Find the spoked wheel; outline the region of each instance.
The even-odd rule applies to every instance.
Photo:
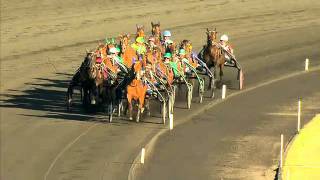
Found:
[[[173,102],[172,106],[174,106],[175,98],[176,94],[176,90],[177,88],[174,84],[173,88],[172,99],[172,104]]]
[[[187,106],[189,110],[191,108],[192,96],[193,90],[193,86],[192,85],[188,85],[187,100]]]
[[[169,116],[169,115],[173,113],[173,106],[174,102],[173,104],[173,98],[171,94],[168,99],[168,118]]]
[[[171,97],[169,95],[168,100],[168,117],[170,115],[171,111],[172,107],[171,109],[172,102],[171,101]]]
[[[162,119],[164,125],[166,121],[166,103],[167,102],[163,101],[162,108]]]
[[[171,101],[171,112],[172,114],[174,110],[174,106],[175,102],[174,103],[175,99],[173,95],[172,95],[170,99]]]
[[[199,96],[199,103],[202,103],[203,101],[204,86],[204,81],[202,78],[199,84],[198,90]]]
[[[244,86],[244,75],[242,69],[240,69],[239,72],[239,90],[242,90]]]

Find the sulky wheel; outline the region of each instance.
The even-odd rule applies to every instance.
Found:
[[[191,108],[192,96],[192,90],[193,86],[191,84],[189,88],[188,86],[187,99],[187,108],[190,109]]]
[[[163,101],[162,110],[162,119],[164,125],[166,121],[166,103],[167,102]]]
[[[169,96],[168,101],[168,116],[169,116],[171,112],[172,114],[172,100],[171,96]]]
[[[244,74],[241,68],[239,71],[239,90],[242,90],[244,86]]]
[[[202,78],[201,80],[198,87],[199,97],[199,103],[202,103],[203,101],[204,86],[204,81]]]

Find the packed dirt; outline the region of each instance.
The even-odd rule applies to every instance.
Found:
[[[81,0],[76,1],[66,0],[31,0],[27,1],[9,0],[1,0],[1,86],[1,179],[126,179],[133,160],[143,145],[160,129],[165,127],[156,123],[145,123],[135,124],[123,119],[114,124],[100,123],[96,121],[104,119],[104,115],[86,114],[79,110],[69,113],[65,111],[65,92],[68,81],[83,59],[86,49],[92,49],[106,37],[114,37],[126,32],[134,34],[136,24],[145,25],[146,32],[150,32],[150,21],[160,21],[162,30],[167,29],[172,31],[174,40],[191,39],[195,50],[199,50],[205,41],[205,28],[217,28],[219,34],[226,33],[230,36],[230,41],[234,46],[236,55],[244,69],[246,86],[252,86],[264,81],[303,69],[303,62],[306,57],[310,58],[312,66],[320,65],[319,59],[320,53],[320,0],[280,0],[276,1],[264,0],[201,0],[197,1],[169,0],[160,1],[148,0],[125,1]],[[176,108],[176,121],[183,118],[186,113],[190,113],[202,107],[197,104],[190,111]],[[204,104],[212,100],[207,99]]]
[[[289,1],[285,0],[275,1],[258,0],[254,1],[238,0],[221,0],[179,1],[175,0],[161,1],[105,1],[99,0],[91,1],[87,0],[75,1],[66,0],[53,1],[47,0],[43,1],[35,0],[22,2],[15,0],[1,0],[1,7],[1,89],[5,90],[16,87],[36,77],[44,77],[56,71],[71,74],[81,61],[86,48],[94,48],[99,40],[125,32],[134,33],[136,24],[142,24],[146,26],[146,31],[150,30],[150,21],[160,21],[163,29],[169,29],[173,31],[175,40],[190,39],[197,48],[204,43],[204,28],[217,27],[218,32],[229,34],[237,52],[241,47],[236,40],[240,38],[245,37],[252,40],[250,36],[301,27],[311,27],[319,24],[319,0],[303,0]],[[312,31],[310,36],[316,36],[316,31]],[[250,52],[246,49],[240,53],[250,53]]]

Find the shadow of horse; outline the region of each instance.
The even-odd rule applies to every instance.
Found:
[[[74,104],[73,108],[71,112],[67,110],[66,98],[66,94],[68,86],[73,74],[60,73],[56,73],[55,78],[36,78],[30,83],[25,83],[25,87],[23,87],[23,90],[17,89],[12,89],[7,91],[0,94],[1,100],[0,108],[16,108],[20,109],[31,110],[16,115],[27,117],[35,117],[56,120],[87,121],[102,123],[108,123],[108,114],[105,110],[105,106],[90,106],[90,110],[84,109],[80,97],[80,91],[75,91],[74,100]],[[125,125],[131,125],[138,124],[134,121],[130,121],[127,117],[122,116],[120,117],[114,117],[117,119],[112,124],[117,126],[118,125],[122,126]],[[147,123],[152,123],[152,120],[143,120]]]
[[[101,112],[101,108],[93,108],[89,111],[84,110],[82,107],[82,103],[80,99],[80,92],[76,90],[75,99],[75,108],[70,112],[67,111],[66,100],[66,93],[72,74],[56,73],[56,78],[51,79],[47,78],[35,78],[32,83],[25,83],[24,90],[15,89],[11,89],[1,94],[0,93],[1,101],[0,108],[17,108],[37,111],[41,111],[41,113],[34,112],[30,112],[30,114],[20,114],[18,115],[27,116],[40,117],[44,118],[55,119],[74,120],[79,121],[94,121],[92,120],[100,121],[104,119],[104,113]],[[42,115],[44,111],[45,115]]]

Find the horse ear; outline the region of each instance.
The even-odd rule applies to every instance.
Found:
[[[86,47],[86,54],[89,54],[89,51]]]
[[[154,25],[154,23],[152,21],[151,24],[152,28]]]
[[[207,28],[206,27],[206,32],[209,33],[209,29]]]
[[[160,26],[160,21],[158,21],[158,25]]]

